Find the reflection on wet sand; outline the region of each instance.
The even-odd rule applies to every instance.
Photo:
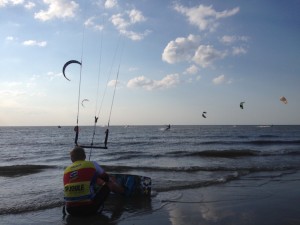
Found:
[[[122,196],[115,194],[111,194],[107,200],[101,213],[97,215],[93,216],[85,217],[76,217],[68,215],[65,219],[67,225],[91,224],[96,225],[100,225],[111,224],[109,225],[117,224],[121,221],[127,219],[136,215],[140,215],[152,212],[151,198],[145,197],[134,197],[130,198]]]

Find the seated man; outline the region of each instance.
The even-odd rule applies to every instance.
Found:
[[[124,192],[123,188],[118,185],[114,180],[110,179],[101,166],[95,162],[89,161],[85,161],[86,157],[85,152],[83,148],[77,146],[70,152],[71,160],[73,164],[67,167],[64,172],[64,194],[65,204],[67,212],[71,215],[75,215],[79,216],[88,215],[96,213],[103,204],[105,200],[111,191],[118,193],[122,193]]]

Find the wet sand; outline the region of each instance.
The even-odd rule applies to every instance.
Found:
[[[62,207],[14,215],[4,215],[0,216],[1,224],[8,225],[16,225],[59,224],[77,225],[81,224],[90,225],[116,224],[123,225],[151,225],[155,224],[164,225],[198,224],[207,225],[230,225],[234,224],[243,225],[296,225],[300,224],[300,171],[290,171],[283,174],[278,173],[270,176],[270,173],[254,173],[236,180],[223,184],[195,189],[166,192],[159,193],[149,200],[145,199],[129,200],[115,196],[111,196],[105,206],[101,215],[83,218],[79,218],[67,216],[63,218]]]

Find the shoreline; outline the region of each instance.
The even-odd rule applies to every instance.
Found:
[[[19,214],[3,215],[0,216],[3,225],[15,225],[62,224],[68,225],[91,224],[108,224],[131,225],[133,224],[146,225],[150,224],[171,225],[187,224],[222,225],[232,224],[247,225],[253,224],[260,225],[270,224],[275,225],[283,225],[287,224],[292,225],[300,224],[300,210],[299,206],[300,196],[300,171],[283,172],[270,176],[265,172],[253,173],[236,180],[223,184],[193,189],[164,192],[159,193],[149,201],[145,200],[123,200],[118,197],[112,197],[105,206],[102,214],[90,217],[80,218],[76,218],[68,216],[63,219],[62,208],[61,207]]]

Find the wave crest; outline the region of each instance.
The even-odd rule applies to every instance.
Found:
[[[13,177],[26,175],[34,173],[37,173],[45,169],[52,168],[55,166],[43,165],[14,165],[12,166],[1,166],[0,169],[0,176],[9,177]]]

